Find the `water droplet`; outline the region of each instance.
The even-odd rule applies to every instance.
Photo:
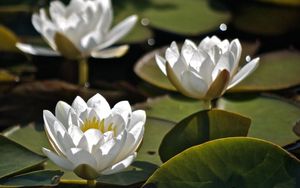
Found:
[[[251,60],[251,58],[248,54],[245,59],[246,59],[247,62],[250,62]]]
[[[141,18],[141,24],[144,26],[148,26],[150,22],[151,21],[147,18],[143,18],[142,20]]]
[[[149,46],[154,46],[155,44],[155,40],[152,38],[150,38],[150,40],[149,38],[147,42]]]
[[[222,25],[221,23],[219,27],[221,31],[226,31],[227,29],[227,25],[224,23],[222,23]]]

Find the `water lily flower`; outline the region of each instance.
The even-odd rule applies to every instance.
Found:
[[[49,11],[50,19],[43,7],[39,12],[32,15],[32,23],[36,30],[41,34],[52,49],[28,44],[17,43],[17,47],[24,52],[34,55],[51,56],[64,56],[70,59],[79,59],[91,56],[97,58],[103,58],[118,57],[122,55],[127,51],[128,47],[127,45],[106,49],[127,34],[135,24],[137,20],[137,16],[135,15],[130,16],[120,23],[110,29],[113,18],[113,12],[111,2],[110,0],[71,0],[69,5],[65,6],[61,1],[51,1]]]
[[[232,88],[239,83],[256,69],[258,65],[259,58],[254,59],[239,70],[239,64],[242,48],[238,38],[230,42],[226,40],[221,41],[218,37],[214,36],[212,37],[207,37],[202,40],[198,46],[193,42],[189,40],[185,40],[180,53],[176,42],[172,42],[170,47],[166,50],[164,58],[156,54],[155,58],[158,66],[178,91],[185,95],[196,99],[211,100],[220,96],[228,89]]]
[[[51,145],[55,152],[43,147],[44,154],[58,166],[66,170],[72,171],[81,178],[92,180],[102,174],[106,175],[115,173],[124,169],[130,165],[136,157],[136,151],[142,140],[144,131],[144,126],[146,119],[145,111],[141,110],[132,111],[128,101],[122,101],[117,103],[112,109],[103,96],[96,94],[86,102],[79,96],[74,100],[71,106],[60,100],[55,107],[55,116],[48,110],[43,110],[43,116],[45,125],[45,131]]]

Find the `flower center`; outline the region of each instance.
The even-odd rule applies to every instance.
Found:
[[[100,120],[94,117],[95,118],[90,119],[86,119],[82,125],[81,128],[82,131],[84,132],[90,129],[95,129],[99,130],[103,135],[106,132],[111,131],[115,134],[114,135],[116,134],[116,127],[113,126],[113,123],[111,123],[107,126],[105,126],[104,121],[104,119],[103,118],[100,122]]]

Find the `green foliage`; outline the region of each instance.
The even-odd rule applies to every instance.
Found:
[[[1,152],[0,159],[0,179],[1,179],[5,177],[14,175],[31,169],[41,165],[46,159],[43,157],[32,152],[21,145],[12,141],[5,137],[1,135],[0,136],[0,154]]]
[[[243,136],[247,136],[248,130],[250,126],[251,120],[248,118],[232,113],[220,110],[214,109],[212,110],[206,110],[198,112],[192,115],[187,117],[178,123],[164,138],[160,146],[159,150],[162,161],[166,161],[175,155],[190,147],[212,140],[225,137]]]
[[[164,164],[149,178],[144,187],[162,188],[166,187],[179,188],[183,187],[196,188],[218,188],[222,187],[226,188],[239,187],[251,188],[254,187],[261,188],[284,187],[296,187],[296,180],[299,175],[300,165],[299,161],[284,150],[277,146],[269,142],[252,138],[244,138],[227,138],[215,140],[190,148],[172,158]]]
[[[232,89],[234,91],[259,91],[276,90],[289,88],[300,84],[300,79],[299,75],[300,69],[300,53],[296,51],[290,51],[284,50],[286,51],[280,51],[268,53],[260,55],[260,63],[258,68],[248,77],[239,84]]]
[[[288,144],[292,143],[299,139],[293,131],[293,127],[295,123],[299,118],[300,112],[300,107],[292,103],[286,102],[277,98],[265,96],[249,96],[245,95],[242,97],[233,97],[223,98],[218,101],[218,107],[226,110],[244,115],[250,117],[252,121],[248,136],[254,137],[270,141],[279,145],[284,146]]]

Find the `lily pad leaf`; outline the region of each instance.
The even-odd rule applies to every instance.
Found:
[[[299,29],[299,24],[300,19],[299,8],[298,6],[290,7],[292,6],[278,6],[266,5],[266,3],[258,3],[254,1],[243,1],[236,6],[236,2],[234,5],[233,17],[232,22],[233,26],[240,30],[251,33],[261,35],[269,36],[273,36],[285,34],[295,30]],[[280,2],[285,2],[284,0]]]
[[[209,1],[205,0],[184,0],[186,1],[178,0],[153,0],[149,1],[153,4],[152,8],[145,9],[141,14],[150,21],[150,26],[163,30],[168,31],[174,33],[185,35],[198,35],[202,33],[206,33],[214,30],[219,27],[220,23],[226,23],[230,18],[230,13],[225,11],[221,11],[215,10],[209,5]]]
[[[225,137],[243,136],[247,136],[248,130],[250,126],[251,120],[248,118],[232,113],[221,110],[214,109],[212,110],[206,110],[198,112],[184,119],[177,124],[171,131],[167,133],[162,142],[159,149],[159,153],[162,161],[166,161],[177,154],[190,147],[212,140]]]
[[[238,113],[250,117],[252,121],[248,136],[254,137],[270,141],[279,145],[284,146],[294,142],[300,138],[293,132],[293,127],[296,121],[299,120],[300,114],[300,108],[295,104],[281,100],[275,97],[268,96],[254,95],[244,95],[243,97],[233,96],[220,99],[217,106],[222,109],[233,112]]]
[[[0,186],[19,186],[24,187],[43,186],[54,186],[58,185],[60,178],[63,174],[63,172],[58,170],[42,170],[40,171],[36,171],[20,175],[8,178],[3,178],[5,179],[0,180]]]
[[[141,103],[134,106],[137,108],[141,108],[145,110],[147,114],[147,116],[159,118],[175,122],[178,122],[184,118],[195,113],[196,112],[206,109],[207,107],[203,101],[196,100],[181,96],[173,95],[167,95],[163,96],[154,98],[149,98],[146,103]]]
[[[36,154],[17,143],[9,139],[2,135],[0,135],[0,154],[1,152],[0,159],[0,179],[1,179],[5,177],[14,175],[19,173],[24,172],[40,165],[45,161],[45,158],[37,154]]]
[[[167,187],[178,188],[184,187],[197,188],[243,187],[262,187],[266,188],[277,187],[296,187],[297,176],[299,176],[300,168],[300,161],[278,146],[268,142],[259,139],[242,137],[237,137],[233,138],[225,138],[211,141],[188,149],[177,155],[165,163],[149,178],[144,187],[167,188]]]
[[[274,90],[285,89],[291,87],[296,86],[300,84],[300,79],[299,75],[300,69],[300,53],[296,51],[289,51],[280,51],[264,54],[260,56],[260,62],[258,68],[249,76],[239,84],[232,89],[232,91],[259,91]]]

